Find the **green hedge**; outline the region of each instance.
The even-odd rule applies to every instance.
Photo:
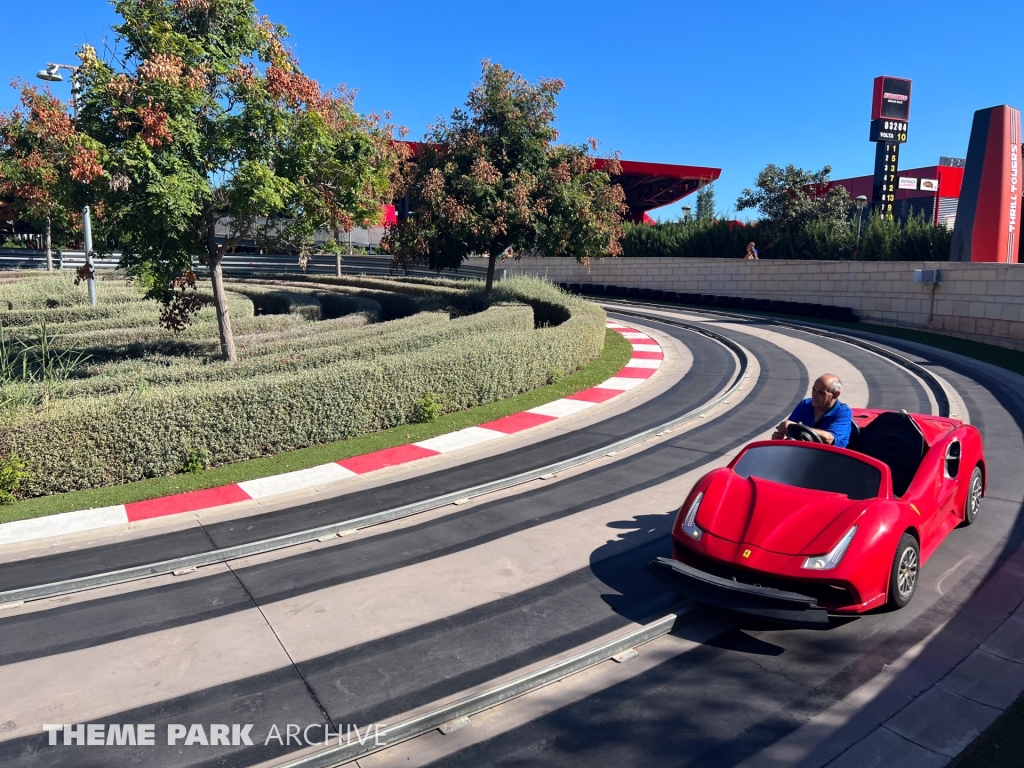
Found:
[[[297,315],[307,321],[315,322],[322,318],[322,305],[317,298],[307,293],[283,290],[276,290],[261,286],[240,285],[234,282],[228,286],[228,293],[240,294],[251,300],[254,306],[256,315]]]
[[[462,330],[424,350],[421,327],[412,317],[393,338],[395,352],[363,360],[344,359],[317,367],[251,377],[156,386],[103,396],[85,396],[49,402],[49,406],[16,411],[0,429],[0,455],[14,453],[29,461],[30,476],[19,493],[25,497],[121,483],[180,472],[190,451],[203,449],[215,466],[382,430],[411,421],[417,401],[429,392],[438,395],[446,413],[488,403],[544,385],[556,373],[572,373],[601,352],[605,330],[603,311],[537,278],[517,277],[498,284],[495,300],[528,302],[532,310],[496,306],[481,318],[469,317],[447,323]],[[387,326],[381,324],[352,332],[367,334]],[[465,332],[477,320],[477,332]]]
[[[144,387],[223,381],[235,381],[277,373],[314,369],[346,360],[368,360],[423,351],[480,336],[506,331],[525,333],[534,326],[531,309],[521,305],[499,305],[477,315],[449,320],[447,313],[424,314],[385,325],[347,329],[337,323],[348,322],[347,317],[324,322],[333,332],[329,335],[291,339],[262,345],[233,365],[212,365],[200,359],[180,360],[169,366],[163,359],[148,366],[111,365],[85,379],[70,381],[66,386],[67,397],[79,397],[140,390],[140,382],[145,382]]]
[[[439,287],[436,293],[432,293],[427,288],[417,287],[414,291],[390,290],[401,287],[398,283],[381,279],[359,278],[342,278],[322,276],[284,274],[260,279],[245,279],[246,285],[271,286],[297,291],[306,286],[313,293],[326,290],[339,295],[347,295],[377,302],[381,307],[381,320],[388,321],[408,317],[419,312],[432,311],[443,308],[452,301],[459,301],[460,293]]]
[[[621,243],[625,257],[743,258],[748,242],[755,241],[761,259],[851,260],[866,261],[949,261],[953,231],[941,226],[936,227],[922,214],[910,217],[904,223],[871,213],[863,223],[858,241],[856,219],[840,225],[816,221],[786,228],[761,221],[743,223],[723,220],[697,220],[686,222],[668,222],[655,225],[624,223]]]

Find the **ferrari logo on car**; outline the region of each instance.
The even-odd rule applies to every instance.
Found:
[[[751,554],[751,550],[750,549],[746,549],[742,554],[743,559],[744,558],[749,558]]]

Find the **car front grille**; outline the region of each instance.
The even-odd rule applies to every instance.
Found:
[[[712,575],[746,584],[792,592],[815,598],[820,605],[831,608],[837,608],[860,603],[859,595],[847,585],[839,583],[834,584],[817,580],[799,580],[782,578],[762,572],[735,566],[715,560],[689,550],[677,542],[673,542],[675,557],[679,561]]]

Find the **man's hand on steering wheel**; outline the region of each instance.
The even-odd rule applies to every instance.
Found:
[[[794,440],[810,442],[822,444],[826,444],[826,440],[815,430],[801,423],[790,422],[786,432],[787,437]]]

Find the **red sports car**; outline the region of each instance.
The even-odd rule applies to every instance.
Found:
[[[656,558],[645,570],[662,585],[693,600],[773,621],[806,626],[826,626],[829,614],[859,614],[887,604],[898,609],[908,604],[915,593],[920,568],[954,527],[974,523],[985,491],[986,474],[982,440],[978,430],[955,419],[902,412],[854,409],[854,428],[848,449],[823,445],[815,433],[799,425],[789,433],[793,440],[751,442],[727,467],[712,470],[695,485],[679,511],[672,530],[672,558]]]

